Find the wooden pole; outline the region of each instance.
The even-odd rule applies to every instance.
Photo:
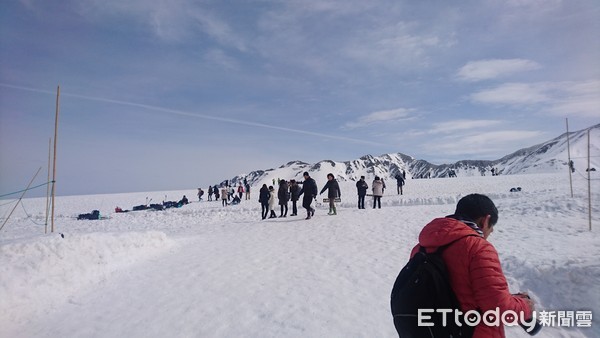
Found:
[[[50,203],[50,186],[51,154],[52,138],[49,138],[49,143],[48,162],[48,166],[47,179],[48,185],[47,183],[46,204],[46,210],[45,229],[45,234],[47,233],[48,229],[48,223]]]
[[[588,198],[589,206],[588,204],[589,214],[589,231],[592,231],[592,211],[591,190],[591,173],[590,152],[590,132],[591,128],[587,130],[587,134],[588,138],[587,137],[588,143],[587,173],[588,187]]]
[[[55,196],[56,174],[56,164],[57,142],[58,120],[59,110],[60,86],[57,86],[56,109],[55,119],[54,142],[53,170],[52,187],[52,196],[51,201],[52,199],[51,218],[51,232],[54,232],[55,228],[54,224],[55,202]]]
[[[573,199],[573,193],[572,174],[572,170],[570,154],[570,138],[569,133],[568,118],[566,118],[567,139],[567,143],[568,147],[567,146],[568,154],[568,169],[569,173],[570,191],[571,196]]]

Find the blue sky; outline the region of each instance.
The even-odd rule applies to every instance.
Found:
[[[286,1],[98,0],[58,1],[24,0],[2,2],[0,17],[0,194],[22,189],[40,166],[44,169],[35,183],[45,181],[49,138],[53,136],[56,87],[61,87],[57,173],[57,195],[188,189],[213,184],[250,170],[274,168],[289,161],[351,160],[367,154],[403,153],[438,164],[467,159],[497,159],[516,150],[554,138],[565,131],[565,118],[569,118],[571,131],[585,128],[600,122],[600,2],[593,0],[374,1],[350,0]]]

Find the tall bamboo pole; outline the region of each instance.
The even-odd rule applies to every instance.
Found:
[[[572,174],[572,170],[570,152],[570,138],[569,133],[568,118],[566,118],[567,139],[567,143],[568,147],[567,146],[568,154],[568,169],[569,173],[570,191],[571,197],[573,197],[573,193]]]
[[[588,147],[587,170],[588,178],[587,176],[588,184],[588,198],[589,206],[588,204],[589,216],[589,230],[592,231],[592,211],[591,190],[591,173],[590,152],[590,133],[591,127],[587,132]]]
[[[52,138],[49,138],[49,144],[48,161],[47,182],[48,182],[47,186],[46,201],[46,210],[45,229],[45,233],[47,233],[48,227],[49,210],[50,206],[49,202],[50,194],[50,186],[49,181],[50,183],[51,158],[51,154]]]
[[[55,228],[54,224],[55,202],[55,196],[56,174],[56,164],[57,142],[58,120],[59,110],[60,86],[57,86],[56,109],[55,119],[54,142],[54,148],[53,167],[52,190],[52,198],[51,221],[51,232],[54,232]]]

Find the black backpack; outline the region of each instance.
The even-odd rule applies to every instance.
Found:
[[[391,310],[396,330],[400,338],[453,337],[472,337],[474,327],[465,325],[461,317],[461,326],[456,325],[455,312],[445,313],[446,325],[442,325],[444,314],[432,311],[423,312],[422,323],[432,323],[434,326],[419,326],[418,315],[418,309],[461,309],[450,284],[446,267],[441,255],[442,251],[457,240],[439,248],[434,253],[427,253],[423,247],[414,255],[400,272],[394,284],[391,295]]]
[[[91,213],[83,214],[79,214],[77,218],[79,220],[99,220],[100,218],[100,214],[99,210],[93,210],[93,212]]]

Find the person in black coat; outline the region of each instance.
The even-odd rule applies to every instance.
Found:
[[[182,198],[178,203],[181,205],[185,205],[189,204],[189,202],[186,196],[184,194]]]
[[[335,179],[333,174],[330,172],[327,176],[327,180],[328,180],[326,184],[323,188],[320,193],[321,194],[326,190],[328,190],[328,194],[329,204],[330,209],[328,215],[337,215],[335,203],[335,199],[341,197],[341,193],[338,182]]]
[[[269,205],[270,193],[268,188],[266,184],[265,185],[264,183],[259,192],[259,202],[261,203],[262,211],[261,211],[263,221],[268,216],[269,210]]]
[[[215,201],[218,201],[220,196],[219,190],[217,186],[218,185],[214,185],[213,190],[213,192],[215,196]]]
[[[365,209],[365,197],[367,193],[368,187],[368,185],[365,180],[365,176],[361,176],[360,180],[356,183],[357,190],[358,196],[358,208],[361,209]]]
[[[302,206],[307,210],[307,220],[314,216],[315,210],[311,205],[312,201],[318,194],[318,189],[315,180],[311,178],[308,172],[304,172],[303,175],[304,179],[303,186],[298,196],[304,194],[303,198],[303,202]]]
[[[294,179],[290,180],[290,187],[289,185],[290,194],[292,205],[292,212],[291,216],[296,216],[297,214],[297,202],[299,198],[300,188],[296,181]]]
[[[288,212],[288,202],[289,200],[288,183],[283,179],[279,181],[278,197],[280,208],[280,216],[278,217],[286,217]]]
[[[403,194],[403,190],[402,188],[404,184],[405,186],[405,181],[402,174],[399,173],[395,175],[395,179],[397,180],[397,190],[399,195],[401,195]]]

